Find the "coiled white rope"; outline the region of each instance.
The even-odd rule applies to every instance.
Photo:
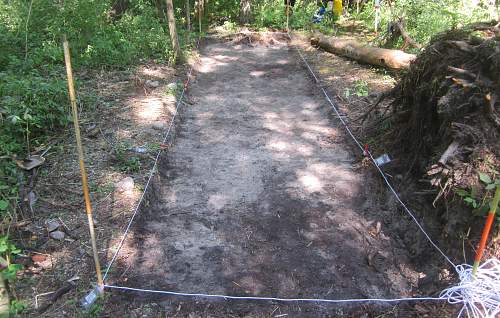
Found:
[[[450,304],[463,304],[459,317],[465,312],[468,317],[483,318],[498,317],[500,314],[500,261],[497,259],[489,259],[482,264],[478,269],[475,276],[472,275],[473,267],[467,264],[455,266],[459,277],[460,282],[455,286],[450,287],[444,290],[439,297],[446,298]]]

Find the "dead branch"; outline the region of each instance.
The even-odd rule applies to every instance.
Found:
[[[472,79],[476,79],[477,77],[477,75],[471,72],[464,69],[459,68],[450,66],[448,66],[448,70],[458,75],[462,75],[470,77]]]
[[[379,93],[377,98],[375,102],[365,113],[358,117],[352,120],[352,122],[357,123],[355,122],[361,121],[362,125],[366,119],[370,114],[371,112],[377,108],[380,103],[388,97],[393,95],[394,93],[394,88],[390,90]]]
[[[53,293],[45,304],[38,309],[38,313],[40,314],[44,312],[61,297],[65,294],[72,290],[76,285],[73,280],[69,280],[64,283],[62,287],[61,287]]]
[[[404,20],[400,18],[396,21],[392,22],[390,22],[388,27],[388,31],[393,39],[398,37],[399,36],[403,37],[404,43],[401,49],[402,50],[404,50],[410,45],[416,48],[421,49],[422,49],[422,45],[417,42],[412,38],[410,36],[406,31],[404,25]]]

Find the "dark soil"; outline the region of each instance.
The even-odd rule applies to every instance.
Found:
[[[312,82],[294,49],[278,38],[264,44],[253,41],[211,42],[204,47],[196,78],[189,91],[189,103],[183,106],[173,146],[162,156],[158,173],[142,210],[135,221],[108,282],[115,285],[187,292],[250,296],[332,298],[357,298],[430,296],[440,290],[433,284],[439,278],[432,276],[429,284],[419,291],[419,279],[445,266],[430,248],[420,248],[418,254],[412,253],[412,244],[426,245],[415,225],[397,209],[393,199],[370,172],[353,153],[341,127],[317,87]],[[370,317],[382,314],[386,317],[441,316],[426,309],[426,304],[367,305],[355,306],[319,304],[228,301],[172,297],[110,290],[104,312],[106,316],[258,317]]]

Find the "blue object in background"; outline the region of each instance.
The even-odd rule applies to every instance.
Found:
[[[326,10],[325,7],[321,6],[317,12],[313,17],[313,23],[320,23],[322,21],[324,14]]]

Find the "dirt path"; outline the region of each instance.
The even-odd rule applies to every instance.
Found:
[[[409,263],[405,248],[399,239],[391,237],[391,225],[385,218],[386,212],[376,198],[378,192],[362,167],[355,162],[340,127],[292,48],[285,45],[251,45],[229,43],[210,43],[204,48],[196,80],[191,86],[189,99],[193,102],[182,110],[174,145],[163,158],[146,207],[140,213],[121,253],[110,282],[131,287],[165,289],[176,291],[287,297],[342,298],[412,296],[419,275]],[[112,292],[115,298],[128,303],[155,303],[153,313],[162,312],[172,315],[227,316],[272,316],[282,314],[301,317],[340,316],[388,309],[372,306],[354,307],[318,304],[253,302],[177,298]],[[127,311],[126,306],[115,310]]]

